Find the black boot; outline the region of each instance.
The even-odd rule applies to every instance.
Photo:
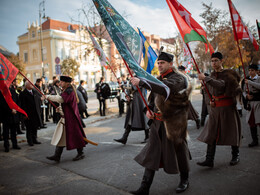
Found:
[[[200,119],[196,119],[196,126],[198,130],[200,127]]]
[[[84,155],[83,148],[77,148],[78,155],[77,153],[77,155],[74,159],[73,157],[73,161],[75,161],[83,159],[85,156]]]
[[[199,124],[203,127],[205,123],[205,118],[201,118],[201,123]]]
[[[146,129],[145,132],[145,138],[143,142],[140,143],[146,143],[148,141],[149,137],[149,129]]]
[[[239,155],[239,147],[237,146],[231,146],[232,148],[232,160],[230,161],[230,165],[233,165],[231,166],[238,164],[240,160]]]
[[[212,168],[213,166],[214,168],[214,158],[216,149],[216,145],[215,144],[211,145],[209,145],[208,143],[207,148],[206,160],[202,162],[198,162],[196,163],[200,166],[207,166]]]
[[[126,128],[124,133],[122,137],[123,138],[118,139],[114,139],[114,141],[124,144],[126,144],[127,140],[128,137],[131,130],[131,126],[127,126],[127,128]]]
[[[180,193],[185,191],[189,186],[189,182],[188,179],[189,173],[187,172],[181,172],[180,175],[180,182],[177,188],[176,189],[176,193]]]
[[[155,172],[154,170],[148,169],[146,168],[144,173],[141,185],[138,190],[134,191],[132,191],[129,193],[136,195],[149,195],[149,191],[151,184],[152,184]]]
[[[255,127],[250,127],[251,135],[253,141],[249,144],[247,145],[250,147],[258,146],[258,139],[257,130],[257,126]]]
[[[53,160],[57,162],[60,162],[60,158],[63,151],[63,148],[65,147],[62,147],[56,146],[55,150],[55,154],[53,156],[47,157],[46,158],[50,160]]]

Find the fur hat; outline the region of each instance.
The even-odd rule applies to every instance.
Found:
[[[174,57],[173,55],[165,52],[161,52],[159,55],[157,60],[160,61],[158,60],[163,60],[168,62],[172,62]]]
[[[69,84],[72,80],[72,78],[68,76],[60,76],[60,81],[69,82]]]
[[[212,52],[211,58],[217,58],[221,60],[223,59],[223,55],[219,52],[214,52],[213,54]]]
[[[248,68],[249,69],[258,70],[258,65],[254,64],[250,64]]]

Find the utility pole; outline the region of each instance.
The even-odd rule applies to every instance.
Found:
[[[43,2],[40,2],[39,7],[39,17],[40,27],[40,31],[41,47],[41,59],[42,73],[42,77],[45,77],[44,67],[44,63],[43,60],[44,62],[43,51],[43,44],[42,29],[42,23],[41,21],[42,17],[44,20],[45,16],[45,0],[41,1]],[[43,18],[42,15],[42,13],[43,14]]]

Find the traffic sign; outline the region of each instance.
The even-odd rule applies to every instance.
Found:
[[[58,65],[60,62],[60,58],[58,57],[55,58],[55,63]]]
[[[61,65],[57,64],[55,67],[56,76],[57,75],[61,75]]]

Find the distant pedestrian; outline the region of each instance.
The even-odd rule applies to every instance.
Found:
[[[9,135],[11,135],[11,140],[13,149],[21,149],[18,145],[16,136],[17,134],[17,126],[19,126],[19,116],[17,111],[13,109],[11,110],[5,100],[1,92],[0,93],[0,122],[4,123],[3,124],[3,136],[5,152],[9,152],[10,145],[9,144]],[[12,98],[15,103],[19,105],[18,101],[19,101],[18,97],[16,97],[12,95]]]
[[[106,114],[106,99],[108,99],[111,93],[111,92],[110,88],[108,84],[104,82],[104,78],[102,76],[100,79],[100,82],[96,84],[96,86],[94,92],[97,93],[97,98],[99,101],[99,106],[100,116],[105,116]]]
[[[29,118],[25,118],[24,122],[26,127],[26,135],[27,141],[30,146],[32,146],[35,144],[40,144],[42,143],[37,140],[37,130],[41,125],[42,127],[42,121],[40,107],[40,103],[41,99],[39,99],[39,95],[38,95],[36,90],[33,90],[33,86],[27,81],[25,83],[25,89],[21,92],[19,97],[20,99],[21,104],[21,108],[27,113],[28,117]]]
[[[86,105],[88,102],[88,97],[87,90],[84,88],[85,82],[84,80],[81,80],[79,85],[77,89],[82,95],[84,99],[85,103],[85,110],[80,111],[80,113],[83,119],[84,117],[85,119],[84,115],[84,113],[87,119],[89,116],[88,112],[87,111],[87,105]]]

